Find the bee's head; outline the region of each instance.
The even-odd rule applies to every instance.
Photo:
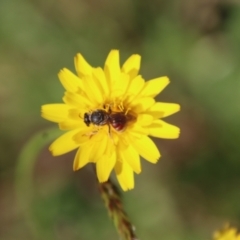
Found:
[[[84,115],[84,123],[88,126],[89,126],[91,122],[90,118],[90,114],[86,113]]]

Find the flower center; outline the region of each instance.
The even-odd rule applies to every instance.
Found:
[[[87,126],[89,126],[92,124],[98,128],[98,130],[103,126],[108,125],[109,131],[110,134],[111,128],[118,132],[121,132],[125,130],[129,122],[130,122],[136,119],[136,117],[131,113],[130,108],[125,108],[122,101],[118,102],[114,101],[112,102],[103,104],[102,109],[101,107],[84,114],[84,121]]]

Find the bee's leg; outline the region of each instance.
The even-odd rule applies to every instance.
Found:
[[[87,136],[89,137],[89,139],[96,134],[97,134],[100,129],[99,127],[94,126],[95,130],[94,128],[91,132],[89,132],[82,135]]]
[[[83,134],[83,136],[88,136],[89,138],[89,139],[97,133],[97,131],[91,131],[91,132]]]
[[[103,108],[106,112],[111,113],[111,104],[107,103],[109,104],[105,104],[104,103]]]

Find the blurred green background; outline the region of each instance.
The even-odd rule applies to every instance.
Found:
[[[177,102],[181,104],[181,112],[168,118],[168,122],[180,126],[182,134],[178,140],[156,140],[162,154],[161,161],[154,165],[142,161],[143,172],[135,177],[136,185],[134,190],[123,194],[125,208],[135,226],[139,239],[190,240],[211,239],[213,230],[221,227],[228,221],[239,227],[240,221],[240,105],[240,2],[232,0],[154,0],[150,1],[140,0],[61,0],[57,1],[49,0],[0,0],[0,150],[1,154],[0,167],[0,240],[32,239],[70,240],[119,239],[112,224],[108,217],[98,191],[91,165],[77,172],[72,172],[72,162],[75,152],[54,158],[49,154],[46,143],[37,159],[33,157],[39,143],[45,138],[50,141],[53,137],[47,133],[42,136],[37,135],[19,159],[21,152],[31,138],[39,131],[57,126],[40,118],[40,105],[47,103],[61,102],[63,89],[58,80],[57,73],[61,68],[66,67],[74,71],[73,58],[78,51],[94,66],[102,66],[110,49],[120,49],[122,62],[134,52],[142,55],[141,73],[146,80],[167,74],[172,82],[159,97],[158,101]]]

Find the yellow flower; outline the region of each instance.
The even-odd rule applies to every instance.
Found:
[[[238,232],[237,234],[237,229],[232,227],[230,227],[227,225],[223,230],[219,231],[214,234],[214,240],[240,240],[240,235]]]
[[[170,103],[156,102],[154,98],[157,95],[170,83],[168,77],[161,77],[146,81],[139,74],[141,56],[136,54],[129,57],[121,68],[119,61],[119,50],[112,50],[107,57],[104,68],[90,66],[80,53],[75,56],[75,67],[77,72],[77,76],[65,68],[61,70],[58,76],[63,86],[66,90],[63,100],[64,104],[48,104],[42,106],[42,117],[50,121],[57,122],[61,130],[67,130],[67,132],[54,141],[50,147],[50,150],[54,156],[63,154],[78,148],[74,161],[73,169],[78,170],[90,162],[96,163],[97,178],[101,182],[107,181],[112,170],[114,169],[118,180],[121,186],[124,191],[134,188],[134,172],[138,174],[141,172],[140,156],[152,163],[156,163],[160,157],[160,153],[153,141],[147,135],[160,138],[174,139],[179,136],[179,128],[165,122],[162,119],[180,110],[179,104]]]

